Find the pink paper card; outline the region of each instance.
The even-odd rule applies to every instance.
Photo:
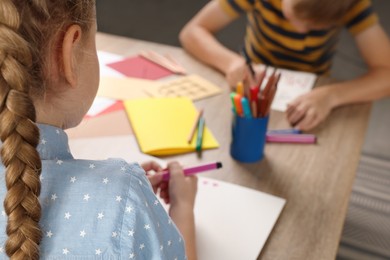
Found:
[[[130,57],[120,61],[108,64],[106,65],[114,69],[128,77],[132,77],[152,80],[156,80],[173,74],[171,71],[144,58],[139,56]]]

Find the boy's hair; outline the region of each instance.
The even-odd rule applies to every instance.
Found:
[[[336,24],[340,22],[346,13],[358,0],[296,0],[293,6],[294,11],[299,18],[303,19],[308,20],[314,23],[325,24]]]
[[[5,246],[6,253],[12,259],[39,259],[39,246],[42,236],[39,224],[41,213],[41,208],[39,204],[41,161],[36,148],[39,142],[39,131],[36,125],[36,115],[33,100],[37,93],[43,94],[48,67],[46,63],[48,55],[58,44],[54,39],[62,38],[61,36],[71,24],[79,24],[83,30],[88,30],[92,23],[93,16],[94,0],[0,0],[0,120],[1,160],[6,169],[6,182],[7,192],[4,202],[4,208],[8,218],[6,231],[8,236]]]

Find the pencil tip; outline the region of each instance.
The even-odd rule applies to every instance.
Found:
[[[217,169],[222,168],[222,163],[221,162],[217,162],[216,165],[217,165]]]

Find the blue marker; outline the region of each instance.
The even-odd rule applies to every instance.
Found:
[[[248,99],[244,97],[242,97],[241,100],[242,107],[244,112],[244,117],[248,118],[252,118],[251,110],[250,107]]]
[[[275,134],[301,134],[302,132],[302,131],[297,129],[291,128],[293,129],[282,129],[270,130],[266,133]]]

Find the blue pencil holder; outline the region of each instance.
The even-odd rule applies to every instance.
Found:
[[[230,153],[233,158],[238,161],[246,163],[251,163],[259,161],[264,157],[264,150],[266,139],[266,134],[268,123],[269,117],[257,118],[248,118],[242,117],[235,115],[233,119],[232,130],[232,139],[230,149]]]

